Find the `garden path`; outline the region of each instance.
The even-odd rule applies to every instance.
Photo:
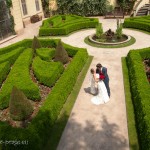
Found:
[[[73,46],[87,48],[89,54],[93,56],[93,60],[91,64],[87,74],[85,78],[73,108],[67,124],[63,133],[61,139],[57,148],[57,150],[129,150],[129,141],[128,136],[127,121],[125,100],[125,96],[123,82],[122,66],[121,61],[121,57],[126,56],[129,50],[142,48],[150,46],[150,35],[144,34],[144,33],[128,29],[123,29],[123,33],[130,35],[136,38],[136,43],[130,46],[122,48],[112,48],[114,49],[106,48],[100,48],[92,47],[84,43],[84,38],[91,34],[95,33],[95,29],[88,29],[90,30],[85,30],[74,33],[67,37],[63,37],[62,41]],[[90,100],[93,96],[86,91],[89,89],[89,80],[90,68],[95,68],[97,63],[101,63],[103,66],[107,67],[110,79],[110,83],[111,97],[109,102],[105,104],[96,106],[92,104]],[[110,28],[115,31],[116,27],[116,19],[105,19],[101,18],[99,19],[103,26],[104,32]]]
[[[123,48],[115,48],[113,49],[92,47],[84,43],[84,38],[91,34],[92,34],[96,31],[93,29],[89,29],[76,32],[66,37],[61,37],[62,41],[73,46],[87,48],[88,53],[94,57],[87,74],[85,78],[74,106],[58,146],[56,150],[129,150],[129,145],[126,113],[125,98],[123,82],[122,66],[121,61],[121,57],[126,56],[129,50],[147,47],[150,47],[150,35],[144,34],[144,33],[128,29],[123,29],[123,32],[136,38],[136,43],[130,46]],[[92,104],[90,100],[93,97],[87,91],[89,88],[89,72],[90,68],[95,67],[97,63],[101,63],[104,66],[108,68],[108,73],[110,77],[110,81],[111,97],[109,102],[103,105],[96,106]],[[4,47],[19,41],[26,38],[33,38],[33,36],[38,34],[38,29],[42,23],[41,21],[34,24],[28,25],[25,29],[24,34],[21,35],[0,45],[0,48]],[[110,28],[115,31],[116,27],[116,19],[107,19],[99,18],[101,23],[103,24],[104,32]]]

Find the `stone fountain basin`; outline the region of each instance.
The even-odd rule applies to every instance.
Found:
[[[117,45],[125,43],[131,40],[131,36],[123,34],[123,35],[127,37],[127,39],[123,41],[119,42],[113,42],[115,43],[109,42],[111,43],[107,42],[100,42],[93,39],[93,37],[96,35],[94,34],[90,35],[89,36],[89,40],[94,43],[102,45]]]

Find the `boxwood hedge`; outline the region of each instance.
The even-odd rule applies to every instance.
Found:
[[[136,50],[132,50],[128,53],[127,57],[127,61],[128,65],[130,82],[131,89],[133,102],[135,111],[136,121],[137,128],[138,132],[139,141],[141,150],[149,150],[150,148],[150,85],[147,79],[143,63],[143,59],[148,58],[150,58],[150,48],[146,48],[144,49]]]
[[[47,62],[40,59],[40,57],[36,57],[33,61],[33,65],[32,65],[34,73],[39,82],[50,87],[54,85],[57,80],[61,75],[63,72],[64,68],[62,64],[63,63],[57,62]]]
[[[42,36],[59,35],[66,35],[74,31],[86,28],[91,28],[95,27],[98,23],[98,19],[96,18],[87,18],[79,16],[73,15],[66,15],[66,17],[63,15],[58,15],[43,21],[43,25],[41,27],[39,31],[39,35]],[[66,20],[63,20],[64,19]]]
[[[150,32],[150,14],[149,16],[139,17],[127,18],[124,20],[123,27],[128,28],[133,28],[142,30]]]
[[[33,82],[30,77],[29,71],[31,62],[32,62],[32,56],[33,54],[32,49],[26,49],[18,58],[14,64],[6,80],[4,85],[2,87],[0,94],[0,109],[3,109],[9,106],[10,92],[11,94],[12,87],[15,86],[17,87],[24,92],[24,93],[29,99],[36,100],[40,100],[40,95],[38,86],[34,83]]]
[[[19,48],[13,50],[13,51],[0,55],[0,63],[2,63],[6,61],[9,61],[11,65],[12,64],[13,64],[19,55],[23,52],[24,48],[23,47],[19,47]]]
[[[10,64],[7,60],[6,62],[0,64],[0,86],[1,86],[4,79],[6,79],[7,75],[10,70]]]
[[[39,48],[41,49],[37,49],[36,52],[37,56],[39,56],[42,60],[49,61],[54,57],[55,53],[55,48]]]
[[[0,122],[0,140],[5,141],[14,141],[13,143],[9,144],[2,143],[1,145],[0,145],[2,149],[12,149],[10,150],[16,149],[14,150],[26,149],[41,150],[46,143],[51,133],[51,128],[54,124],[64,104],[72,90],[79,74],[86,62],[88,58],[88,54],[86,49],[72,47],[68,45],[64,44],[64,46],[66,49],[69,55],[73,57],[72,61],[68,66],[53,88],[41,107],[38,113],[33,119],[29,125],[25,128],[14,128],[10,126],[7,122]],[[42,39],[41,41],[40,39],[41,44],[45,47],[56,47],[58,40],[48,40]],[[19,46],[23,46],[27,48],[26,45],[31,46],[32,40],[25,40],[18,43],[16,44]],[[33,52],[29,49],[24,52],[28,53]],[[22,56],[23,58],[23,52],[20,57]]]

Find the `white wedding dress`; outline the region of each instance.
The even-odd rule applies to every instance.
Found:
[[[91,102],[96,105],[98,105],[106,103],[109,101],[109,98],[106,87],[103,81],[101,81],[103,80],[99,81],[97,85],[98,89],[98,94],[91,99]]]
[[[91,73],[90,78],[90,93],[92,94],[96,94],[97,90],[96,92],[95,81],[93,75]]]

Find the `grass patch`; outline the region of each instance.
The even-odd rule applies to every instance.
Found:
[[[135,43],[136,41],[136,39],[135,38],[131,36],[130,42],[129,40],[128,42],[117,45],[99,45],[88,40],[90,39],[87,37],[84,39],[84,42],[89,45],[94,47],[101,48],[117,48],[126,47],[131,45]]]
[[[126,102],[127,118],[128,126],[128,130],[129,140],[130,150],[139,150],[138,138],[136,128],[135,117],[134,113],[134,109],[131,96],[130,87],[128,72],[128,70],[126,62],[126,58],[124,57],[123,56],[122,61],[123,74],[124,82],[125,96]]]
[[[43,149],[46,150],[50,150],[48,149],[55,150],[56,150],[58,144],[62,134],[67,122],[69,117],[74,104],[80,90],[82,84],[84,80],[89,67],[93,58],[94,57],[90,56],[87,61],[87,62],[82,70],[79,75],[76,83],[74,87],[65,104],[64,105],[63,109],[62,109],[60,114],[58,118],[51,131],[50,135],[50,139],[49,139],[47,144],[45,148]]]

